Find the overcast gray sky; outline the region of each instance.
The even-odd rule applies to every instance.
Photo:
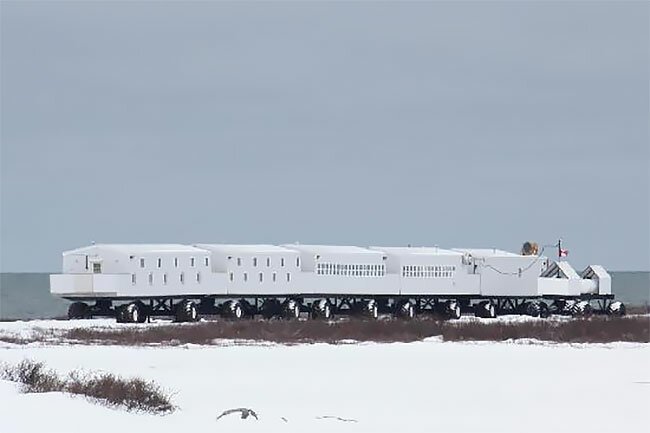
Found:
[[[650,270],[649,113],[649,6],[647,2],[427,3],[243,3],[1,2],[1,270],[6,271],[58,271],[61,251],[91,243],[190,242],[275,243],[289,242],[367,245],[421,245],[498,247],[516,251],[525,239],[552,244],[561,235],[576,268],[595,262],[615,270]]]

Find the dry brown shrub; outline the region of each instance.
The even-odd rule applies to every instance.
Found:
[[[25,360],[15,365],[2,365],[0,369],[0,378],[19,383],[23,385],[23,392],[32,393],[55,392],[66,392],[72,394],[84,396],[105,405],[123,407],[128,410],[133,410],[161,414],[173,411],[174,407],[171,402],[171,397],[153,382],[149,382],[139,378],[124,379],[109,373],[91,373],[75,371],[62,380],[55,371],[45,368],[44,363],[30,360]]]
[[[330,322],[320,321],[288,321],[276,320],[214,321],[180,325],[174,324],[139,328],[131,327],[119,329],[78,328],[67,331],[63,336],[81,343],[96,344],[138,345],[161,344],[169,345],[190,344],[214,344],[216,340],[246,340],[265,341],[283,344],[310,343],[320,342],[335,344],[345,340],[364,342],[404,342],[419,341],[427,337],[440,336],[446,341],[482,340],[499,341],[524,338],[560,342],[576,342],[599,343],[619,341],[650,342],[650,317],[617,317],[595,316],[587,319],[575,319],[563,321],[545,320],[509,322],[467,321],[441,321],[425,317],[410,321],[400,320],[383,320],[373,321],[356,319]]]

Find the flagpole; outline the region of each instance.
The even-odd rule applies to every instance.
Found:
[[[561,251],[562,253],[561,244],[561,239],[562,238],[558,239],[558,261],[561,261],[562,256]]]

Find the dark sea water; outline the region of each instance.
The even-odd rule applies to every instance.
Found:
[[[15,319],[54,318],[66,316],[69,302],[53,296],[49,292],[49,273],[1,273],[0,278],[0,319],[6,320]],[[650,272],[612,272],[612,279],[613,291],[617,299],[628,305],[650,305]]]

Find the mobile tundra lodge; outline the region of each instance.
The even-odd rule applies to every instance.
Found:
[[[180,322],[197,321],[201,315],[220,315],[234,320],[257,316],[295,319],[304,314],[312,318],[330,319],[333,315],[353,314],[375,319],[381,314],[391,314],[407,320],[425,312],[434,312],[456,320],[464,313],[491,319],[499,314],[522,314],[545,317],[551,314],[582,315],[597,313],[623,316],[626,307],[614,299],[611,290],[611,277],[602,266],[592,265],[579,272],[561,258],[567,254],[558,241],[558,261],[542,256],[536,244],[525,242],[519,254],[496,249],[417,247],[370,247],[288,244],[284,245],[170,244],[98,244],[64,252],[62,273],[50,276],[51,293],[72,301],[68,313],[70,319],[98,316],[115,316],[118,322],[141,323],[154,316],[171,316]]]

